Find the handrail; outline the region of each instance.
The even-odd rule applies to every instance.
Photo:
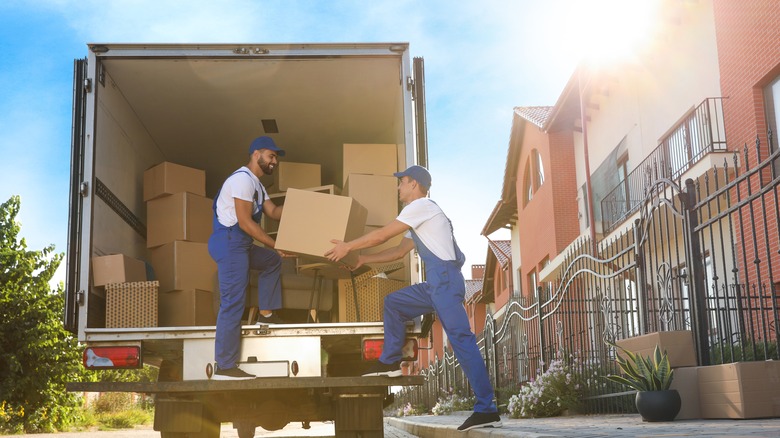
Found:
[[[713,151],[727,151],[722,102],[723,98],[707,98],[685,117],[665,136],[661,139],[659,145],[616,186],[601,201],[602,225],[605,233],[610,231],[636,211],[647,194],[647,190],[656,180],[664,178],[676,180],[696,163]]]

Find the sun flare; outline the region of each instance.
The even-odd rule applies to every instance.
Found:
[[[576,46],[581,57],[591,63],[604,64],[626,60],[649,41],[653,31],[658,22],[658,9],[660,0],[580,0],[573,2],[566,18],[568,24],[564,26],[566,37]]]

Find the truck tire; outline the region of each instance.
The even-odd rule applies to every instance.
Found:
[[[256,430],[256,426],[248,421],[237,421],[239,422],[234,422],[234,426],[237,432],[239,438],[254,438]]]

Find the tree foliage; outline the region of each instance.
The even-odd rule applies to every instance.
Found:
[[[80,348],[76,339],[64,329],[61,320],[64,313],[64,287],[61,282],[55,291],[51,290],[49,283],[62,260],[63,254],[54,252],[54,246],[50,245],[39,251],[28,250],[25,240],[19,237],[20,225],[15,221],[20,209],[20,197],[14,196],[0,206],[0,432],[18,433],[49,432],[65,429],[79,411],[79,397],[66,391],[64,383],[82,379],[83,373],[80,364]]]

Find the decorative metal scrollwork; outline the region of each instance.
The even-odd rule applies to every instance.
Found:
[[[659,293],[661,300],[659,311],[659,321],[664,331],[669,330],[672,324],[675,312],[672,297],[672,271],[671,267],[667,262],[663,262],[657,267],[656,275]]]

